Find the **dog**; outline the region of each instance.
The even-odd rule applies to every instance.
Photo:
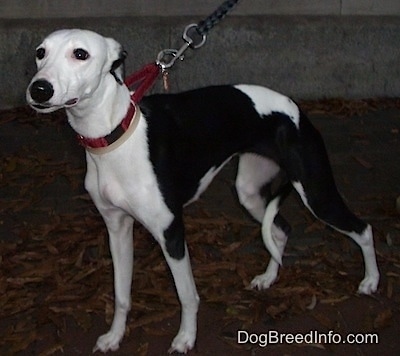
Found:
[[[358,288],[358,293],[371,294],[377,290],[379,279],[371,226],[357,218],[347,207],[337,190],[322,137],[307,117],[290,98],[264,87],[244,84],[212,86],[176,94],[156,94],[147,96],[134,106],[129,89],[124,85],[121,64],[124,54],[121,45],[114,40],[87,30],[74,29],[56,31],[48,36],[36,50],[37,71],[26,90],[27,103],[39,113],[49,113],[64,107],[70,125],[86,143],[87,172],[85,186],[107,226],[114,269],[115,309],[112,325],[109,331],[98,338],[94,351],[117,350],[124,334],[127,314],[130,309],[130,298],[133,264],[133,224],[136,219],[151,233],[160,245],[173,276],[181,307],[181,325],[168,351],[186,353],[195,345],[199,299],[191,269],[188,251],[184,238],[183,208],[197,199],[224,165],[234,156],[238,156],[238,172],[235,185],[239,201],[256,221],[260,222],[263,240],[272,257],[265,272],[252,280],[251,287],[262,290],[270,287],[277,277],[290,227],[279,211],[282,202],[293,188],[314,216],[336,230],[350,237],[360,246],[364,259],[365,275]],[[119,134],[121,123],[133,110],[137,110],[128,126]],[[270,188],[280,171],[279,187]],[[99,140],[107,142],[99,147],[89,144]]]

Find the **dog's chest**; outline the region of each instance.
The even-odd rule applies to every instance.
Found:
[[[158,182],[151,164],[149,158],[147,143],[142,135],[134,135],[135,140],[130,140],[116,150],[105,155],[87,155],[87,173],[85,185],[98,209],[103,213],[111,209],[118,208],[123,210],[138,220],[148,228],[152,227],[161,230],[166,228],[172,219],[172,215],[166,205],[163,197],[158,186]]]
[[[143,164],[137,159],[133,161],[119,157],[113,158],[111,154],[107,159],[100,157],[96,157],[93,164],[88,158],[88,164],[87,189],[91,192],[95,191],[101,200],[105,203],[130,211],[136,204],[141,204],[146,203],[153,198],[151,192],[157,191],[157,184],[154,175],[147,164]]]

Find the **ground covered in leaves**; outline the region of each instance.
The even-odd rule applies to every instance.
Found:
[[[284,330],[301,330],[300,326],[345,332],[353,328],[362,332],[376,332],[391,341],[379,345],[390,351],[400,351],[400,343],[394,335],[399,332],[400,284],[400,223],[395,201],[400,192],[399,132],[400,122],[400,100],[369,100],[359,101],[329,100],[318,102],[304,102],[303,106],[312,116],[323,133],[327,128],[328,147],[333,149],[332,161],[339,185],[356,212],[374,225],[379,264],[383,276],[379,291],[374,297],[358,297],[355,292],[363,274],[361,252],[347,239],[327,229],[302,208],[294,196],[290,197],[284,212],[293,227],[293,240],[288,244],[278,282],[267,291],[258,292],[248,288],[250,280],[265,269],[269,256],[262,244],[259,227],[243,213],[229,196],[234,180],[234,163],[225,170],[204,199],[187,210],[185,218],[188,242],[195,279],[202,304],[199,315],[199,335],[196,354],[248,354],[262,351],[258,345],[237,345],[235,332],[239,329],[265,331],[272,327]],[[66,123],[64,114],[38,115],[26,108],[0,112],[0,351],[1,355],[28,354],[88,354],[98,335],[93,336],[92,331],[106,332],[107,325],[97,325],[103,320],[110,324],[113,313],[113,293],[112,266],[105,227],[83,187],[85,168],[83,149],[75,145],[74,135]],[[140,225],[135,225],[135,259],[132,304],[127,333],[119,354],[151,355],[163,354],[178,327],[179,307],[172,280],[158,245]],[[287,352],[333,351],[327,345],[315,344],[290,349],[290,345],[277,345],[276,354]],[[358,311],[357,325],[350,327],[344,309],[350,314]],[[391,171],[381,168],[383,158],[391,155]],[[390,116],[389,121],[376,122],[376,112]],[[376,129],[384,129],[382,141],[376,142]],[[365,155],[365,151],[380,152],[381,156]],[[132,345],[129,340],[137,338]]]

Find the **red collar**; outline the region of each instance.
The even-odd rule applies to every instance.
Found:
[[[128,129],[135,115],[136,109],[135,104],[139,102],[147,91],[154,83],[160,71],[160,67],[155,62],[147,65],[127,78],[124,83],[128,88],[139,82],[139,84],[131,96],[131,102],[127,113],[121,122],[109,135],[98,138],[89,138],[78,135],[78,140],[80,144],[86,148],[101,148],[106,147],[117,141]]]
[[[97,138],[89,138],[79,135],[78,136],[78,140],[80,144],[86,148],[99,148],[106,147],[117,141],[125,132],[129,127],[136,111],[136,107],[132,101],[125,117],[117,127],[108,135],[103,137]]]

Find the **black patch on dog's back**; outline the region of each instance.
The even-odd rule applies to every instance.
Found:
[[[161,94],[145,97],[140,104],[140,108],[148,123],[148,134],[150,158],[167,205],[173,212],[191,199],[197,192],[200,181],[212,167],[218,167],[231,156],[236,153],[244,152],[261,139],[265,141],[267,134],[265,128],[267,119],[263,120],[257,112],[251,99],[244,93],[232,86],[216,86],[199,89],[178,94]]]

